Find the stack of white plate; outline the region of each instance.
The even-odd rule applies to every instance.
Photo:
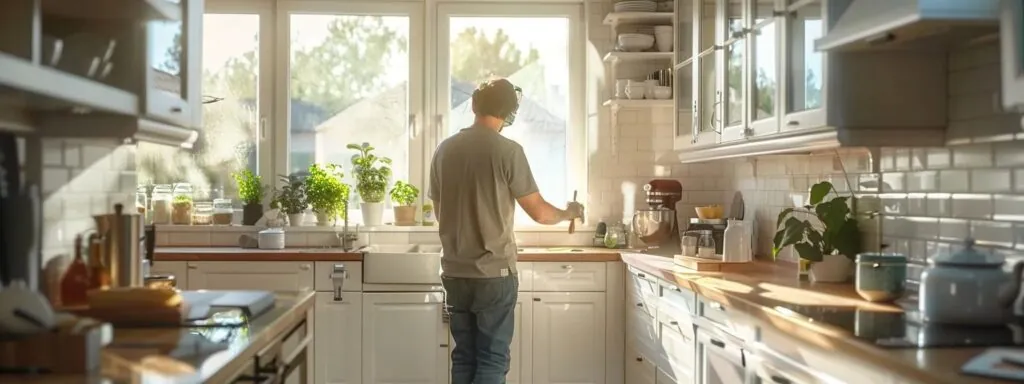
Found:
[[[626,0],[615,3],[614,8],[615,12],[655,12],[657,9],[657,4],[655,1],[647,0]]]

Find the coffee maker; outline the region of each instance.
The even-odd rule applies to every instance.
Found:
[[[678,253],[680,249],[680,240],[675,205],[681,200],[682,192],[682,186],[678,181],[657,179],[651,181],[643,187],[649,209],[639,209],[634,215],[632,223],[632,231],[640,242],[637,247],[647,253],[670,257]]]

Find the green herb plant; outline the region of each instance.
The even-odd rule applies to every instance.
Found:
[[[393,203],[400,206],[412,206],[418,197],[420,192],[419,189],[414,186],[403,181],[398,180],[390,192],[390,196]]]
[[[386,157],[379,157],[372,153],[375,148],[368,143],[365,142],[361,144],[349,144],[346,148],[358,151],[351,159],[356,180],[356,189],[364,203],[381,203],[384,199],[388,181],[392,172],[391,168],[392,160]]]
[[[276,192],[272,203],[272,207],[280,208],[283,213],[288,214],[299,214],[306,210],[309,205],[306,198],[305,191],[305,182],[301,177],[295,176],[288,176],[280,175],[280,180],[285,184]]]
[[[172,200],[172,204],[183,204],[187,203],[191,204],[193,201],[192,197],[185,195],[175,195]]]
[[[238,189],[238,195],[245,205],[256,204],[261,204],[265,195],[267,187],[262,183],[262,176],[254,174],[251,170],[246,169],[241,171],[233,173]]]
[[[343,174],[341,167],[335,164],[327,164],[323,165],[314,163],[309,168],[309,174],[305,180],[304,185],[306,200],[316,214],[325,214],[332,218],[340,214],[343,219],[347,219],[347,207],[350,191],[349,185],[342,182]]]
[[[778,253],[786,247],[793,246],[800,258],[812,262],[822,261],[825,255],[841,254],[852,260],[861,249],[861,238],[857,221],[849,206],[855,203],[855,196],[839,196],[830,182],[824,181],[813,185],[810,190],[809,204],[802,207],[788,208],[781,212],[777,220],[777,231],[773,240],[773,257],[777,257]],[[826,202],[825,198],[834,193],[836,196]]]

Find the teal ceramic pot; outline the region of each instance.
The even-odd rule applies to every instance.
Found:
[[[907,265],[907,258],[901,254],[885,253],[861,253],[856,256],[856,291],[865,300],[873,302],[891,302],[901,297],[905,290]]]

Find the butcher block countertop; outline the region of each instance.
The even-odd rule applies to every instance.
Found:
[[[364,258],[361,252],[346,252],[338,248],[287,248],[280,250],[249,249],[237,247],[158,247],[155,251],[154,261],[360,261]],[[620,250],[589,247],[529,247],[520,249],[518,260],[522,262],[537,262],[542,261],[565,262],[599,262],[620,261]]]

